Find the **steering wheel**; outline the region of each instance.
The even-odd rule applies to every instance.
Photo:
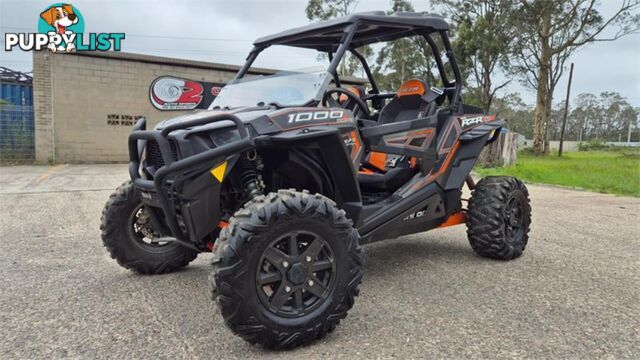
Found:
[[[326,91],[322,99],[322,105],[326,107],[328,104],[332,107],[339,107],[346,108],[346,105],[351,101],[353,101],[366,118],[372,118],[368,107],[364,101],[359,97],[350,91],[340,88],[334,88]],[[334,94],[334,93],[343,94],[349,98],[341,105],[337,100],[330,96]]]

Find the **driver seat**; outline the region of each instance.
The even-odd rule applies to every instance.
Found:
[[[394,98],[387,103],[381,111],[378,122],[380,124],[386,124],[415,119],[432,115],[436,112],[437,106],[435,101],[438,95],[432,91],[427,91],[430,89],[427,82],[416,79],[412,79],[404,82],[399,88]]]
[[[365,191],[386,191],[393,192],[404,184],[418,171],[417,159],[373,151],[368,153],[357,176],[360,186]],[[379,114],[378,125],[386,124],[415,119],[432,115],[437,111],[436,99],[438,95],[428,90],[427,83],[416,79],[411,79],[403,83],[398,90],[395,97],[386,104]]]

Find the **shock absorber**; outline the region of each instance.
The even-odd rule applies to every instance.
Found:
[[[237,165],[240,171],[240,182],[242,185],[245,198],[245,201],[250,201],[259,195],[261,195],[264,188],[261,178],[260,172],[263,166],[255,150],[250,150],[241,156]]]

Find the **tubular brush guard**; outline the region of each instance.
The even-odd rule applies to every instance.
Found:
[[[230,114],[218,114],[213,116],[172,124],[161,130],[146,130],[146,118],[140,118],[135,125],[128,139],[129,156],[130,160],[129,173],[135,188],[141,193],[142,199],[147,205],[162,208],[166,224],[177,241],[191,248],[202,239],[202,231],[197,232],[191,224],[194,217],[203,216],[202,212],[209,212],[214,209],[207,208],[206,199],[195,199],[190,203],[182,206],[182,214],[177,212],[181,204],[176,201],[176,192],[170,191],[190,180],[193,186],[202,186],[202,180],[197,177],[203,173],[197,173],[195,179],[188,179],[180,176],[190,171],[202,169],[203,165],[216,164],[231,155],[251,149],[254,141],[250,138],[245,126],[237,116]],[[211,123],[220,121],[233,121],[240,135],[240,140],[179,160],[175,160],[172,154],[168,135],[173,131]],[[141,157],[146,144],[150,140],[155,141],[159,147],[164,163],[155,173],[152,180],[142,178]],[[217,204],[220,189],[219,186],[210,194]],[[183,218],[184,225],[179,224],[177,218]],[[212,212],[219,216],[219,210]],[[166,181],[171,177],[175,181]]]

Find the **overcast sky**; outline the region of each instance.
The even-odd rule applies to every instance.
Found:
[[[195,1],[135,0],[121,1],[75,0],[70,2],[81,11],[85,19],[85,32],[124,32],[123,51],[241,65],[255,38],[309,23],[304,12],[307,0],[221,0]],[[572,98],[583,92],[599,93],[603,91],[618,91],[635,106],[640,106],[640,35],[636,34],[614,42],[599,42],[582,49],[571,59],[575,64]],[[1,41],[4,47],[4,32],[36,32],[39,13],[51,4],[52,0],[0,0],[0,24],[3,34]],[[258,65],[295,69],[314,65],[315,59],[312,54],[293,52],[275,52]],[[0,51],[0,65],[23,71],[32,71],[31,54],[14,50],[10,52]],[[390,7],[390,0],[359,0],[355,11],[385,10]],[[513,81],[507,92],[519,91],[526,102],[533,103],[536,95]],[[602,0],[601,8],[603,15],[611,14],[622,0]],[[554,102],[564,100],[567,76],[559,83]],[[428,7],[428,0],[413,0],[416,11],[425,11]]]

